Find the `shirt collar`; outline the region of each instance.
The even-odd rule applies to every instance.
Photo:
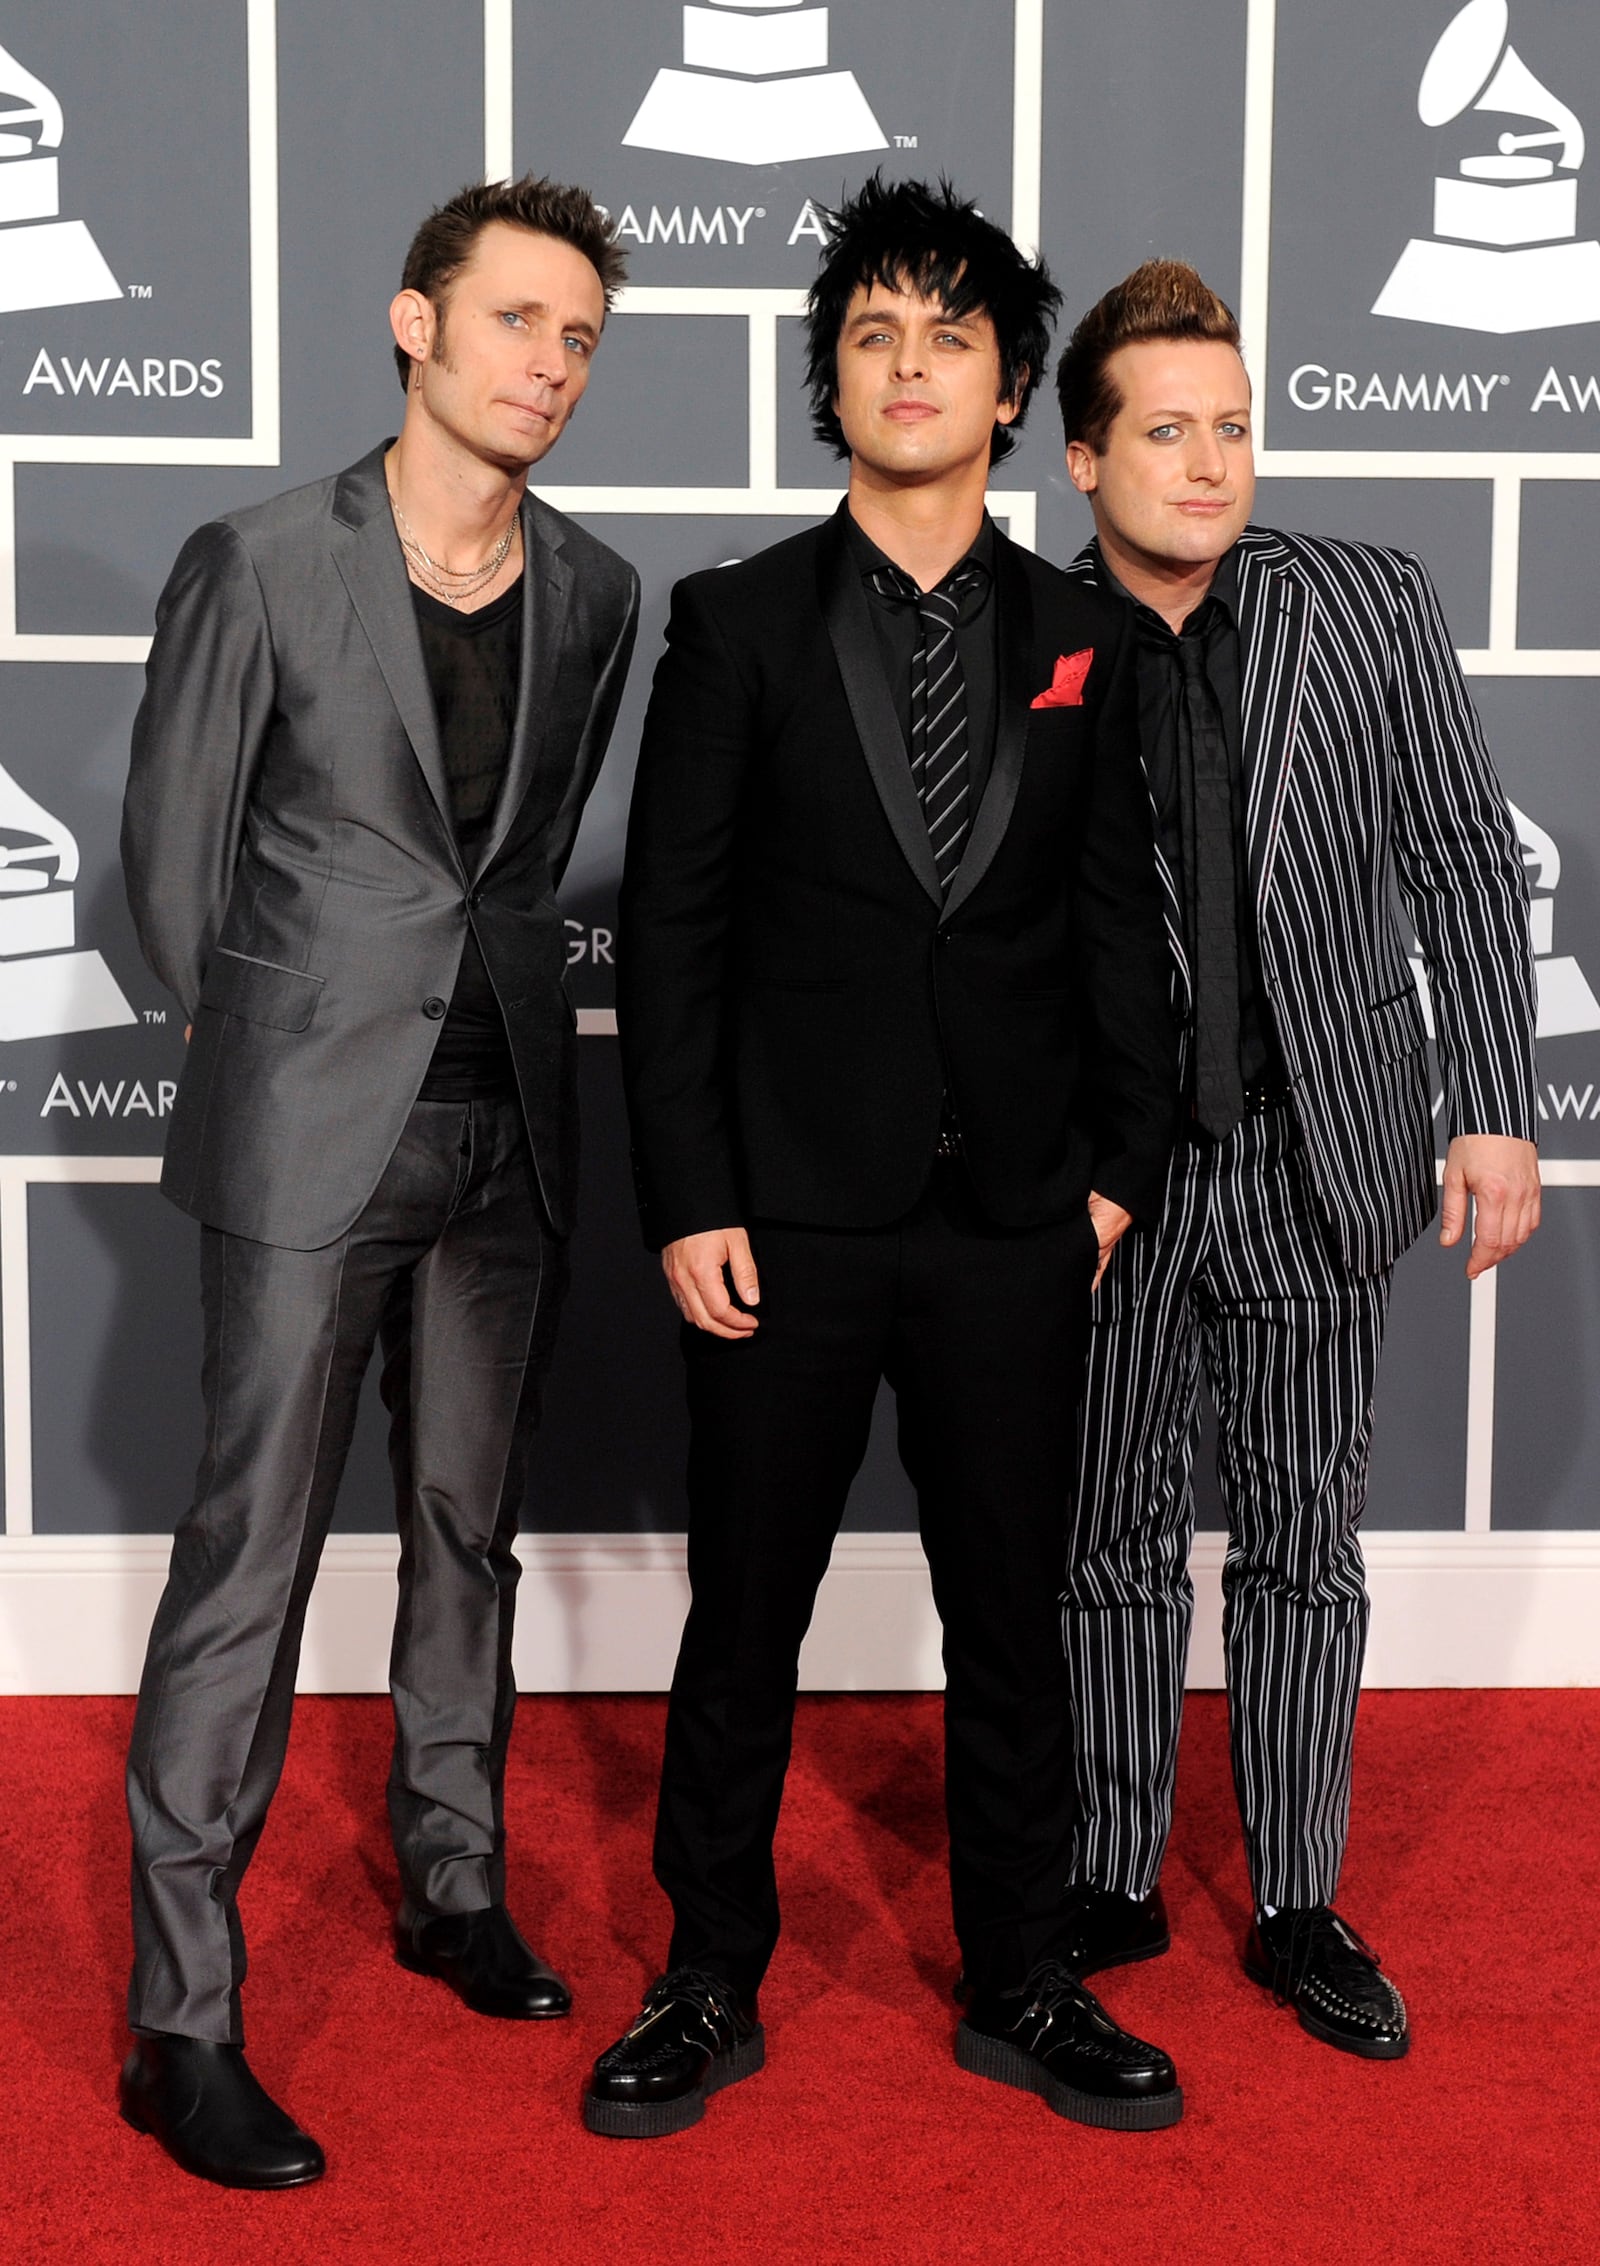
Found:
[[[844,513],[847,535],[854,560],[863,579],[869,581],[874,574],[886,567],[895,567],[895,562],[865,533],[846,506]],[[985,511],[978,533],[964,558],[951,569],[952,574],[970,563],[979,567],[986,576],[992,576],[994,568],[995,538],[994,522]]]
[[[1238,548],[1235,542],[1219,561],[1203,606],[1215,599],[1226,615],[1230,626],[1237,631],[1239,618]],[[1134,607],[1136,613],[1170,637],[1175,634],[1161,616],[1134,596],[1115,574],[1096,539],[1094,547],[1099,575],[1110,589]]]

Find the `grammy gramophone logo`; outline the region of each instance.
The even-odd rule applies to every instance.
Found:
[[[5,770],[0,767],[0,1041],[38,1038],[133,1024],[136,1016],[99,951],[77,948],[74,883],[79,872],[79,848],[70,830],[23,790]]]
[[[1530,890],[1530,924],[1538,985],[1538,1036],[1542,1039],[1574,1035],[1600,1030],[1600,1003],[1583,971],[1574,957],[1555,953],[1554,946],[1554,900],[1561,873],[1561,855],[1553,838],[1525,813],[1511,805]]]
[[[1585,973],[1573,955],[1556,953],[1554,937],[1555,894],[1560,881],[1562,864],[1559,846],[1547,831],[1515,805],[1509,805],[1529,886],[1529,918],[1537,987],[1537,1038],[1544,1040],[1600,1031],[1600,1003]],[[1430,1038],[1434,1033],[1431,997],[1425,966],[1419,952],[1412,960]]]
[[[122,290],[83,221],[61,219],[57,152],[64,138],[63,110],[53,91],[0,46],[0,313],[120,299]]]
[[[830,8],[791,0],[710,0],[710,4],[682,7],[683,67],[659,70],[624,138],[624,145],[751,165],[770,165],[888,147],[887,141],[852,71],[829,69]]]
[[[1600,240],[1578,240],[1577,186],[1585,154],[1585,128],[1571,109],[1538,80],[1509,43],[1509,0],[1468,0],[1440,35],[1421,79],[1417,109],[1424,124],[1439,130],[1471,111],[1532,121],[1536,132],[1501,131],[1492,150],[1464,157],[1457,172],[1436,177],[1432,238],[1409,241],[1371,311],[1375,314],[1500,335],[1600,321]]]

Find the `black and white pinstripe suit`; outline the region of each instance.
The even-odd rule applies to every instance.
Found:
[[[1397,881],[1429,966],[1449,1130],[1534,1138],[1534,994],[1522,867],[1514,832],[1429,579],[1417,559],[1395,552],[1250,527],[1237,544],[1249,878],[1267,997],[1291,1089],[1287,1107],[1247,1119],[1219,1146],[1179,1142],[1160,1224],[1121,1242],[1096,1303],[1064,1621],[1078,1732],[1077,1877],[1138,1896],[1154,1885],[1166,1843],[1192,1597],[1187,1574],[1199,1365],[1203,1359],[1220,1420],[1219,1479],[1229,1521],[1224,1621],[1234,1772],[1257,1903],[1287,1907],[1332,1900],[1347,1835],[1352,1730],[1368,1614],[1359,1541],[1373,1390],[1392,1265],[1431,1219],[1438,1199],[1424,1025],[1392,899]],[[1192,994],[1175,878],[1162,860],[1177,1013],[1187,1024]],[[1093,544],[1068,569],[1092,586],[1103,579]]]

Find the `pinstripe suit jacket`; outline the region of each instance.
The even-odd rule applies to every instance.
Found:
[[[1535,996],[1523,866],[1512,824],[1429,577],[1417,558],[1395,551],[1250,527],[1237,543],[1248,857],[1263,971],[1299,1126],[1320,1202],[1346,1261],[1358,1273],[1390,1265],[1426,1227],[1438,1204],[1425,1024],[1393,898],[1397,881],[1428,965],[1448,1129],[1535,1138]],[[1187,1028],[1193,999],[1177,888],[1159,848],[1177,1016]],[[1091,586],[1104,587],[1097,545],[1088,545],[1067,571]]]

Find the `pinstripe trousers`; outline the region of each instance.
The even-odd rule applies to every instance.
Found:
[[[1232,1767],[1256,1904],[1295,1907],[1333,1899],[1347,1838],[1353,1726],[1369,1611],[1358,1532],[1365,1491],[1373,1393],[1392,1272],[1350,1273],[1318,1212],[1290,1109],[1247,1117],[1222,1144],[1179,1143],[1159,1226],[1122,1239],[1095,1302],[1063,1623],[1074,1715],[1078,1807],[1072,1878],[1140,1897],[1155,1885],[1170,1830],[1183,1679],[1194,1599],[1186,1565],[1195,1517],[1192,1480],[1202,1360],[1219,1419],[1218,1475],[1230,1533],[1222,1581]]]

